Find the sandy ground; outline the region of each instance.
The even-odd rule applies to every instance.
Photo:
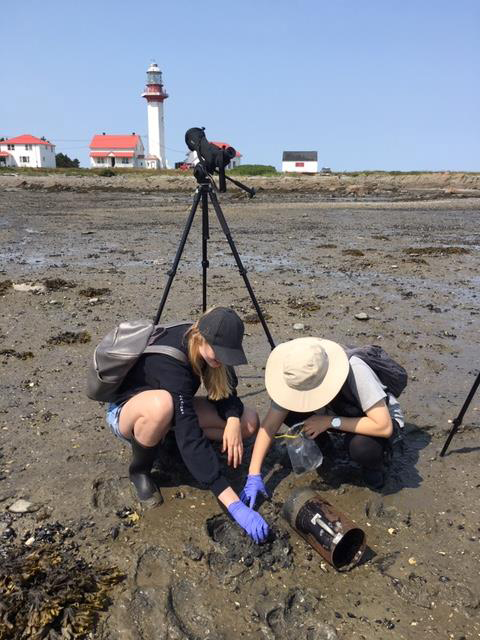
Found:
[[[480,634],[479,537],[479,397],[475,398],[446,458],[437,457],[449,429],[448,419],[456,416],[478,372],[480,200],[452,192],[447,199],[417,197],[410,189],[408,201],[381,198],[338,200],[304,192],[262,193],[252,201],[232,191],[220,198],[231,232],[276,342],[304,335],[319,335],[350,344],[379,343],[407,367],[411,380],[402,400],[409,426],[404,448],[396,451],[385,490],[376,494],[363,486],[357,470],[345,466],[341,453],[315,472],[295,477],[280,445],[270,453],[265,469],[273,499],[259,508],[276,532],[276,542],[260,550],[228,523],[213,495],[196,487],[175,456],[165,452],[157,467],[165,504],[137,517],[127,478],[128,450],[105,429],[102,407],[86,398],[84,388],[86,364],[96,342],[118,321],[155,315],[191,204],[191,192],[94,190],[32,189],[2,174],[0,200],[1,271],[0,276],[0,544],[25,544],[39,527],[57,521],[71,530],[83,558],[116,566],[128,577],[111,591],[112,604],[100,617],[93,638],[132,640],[281,639],[479,638]],[[280,507],[293,487],[311,485],[367,532],[369,549],[362,564],[345,575],[334,571],[281,520]],[[212,210],[209,249],[209,304],[232,304],[247,321],[246,349],[251,363],[240,370],[240,395],[263,415],[268,405],[262,376],[269,345]],[[167,321],[195,317],[201,307],[201,216],[194,223],[162,318]],[[8,508],[20,497],[32,502],[30,513],[12,514]],[[239,471],[225,470],[235,487],[241,489],[246,473],[246,463]],[[34,283],[41,290],[25,291],[17,285]],[[360,322],[354,315],[364,311],[369,319]]]

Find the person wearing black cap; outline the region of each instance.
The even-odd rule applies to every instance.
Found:
[[[243,439],[257,433],[259,420],[255,409],[244,406],[236,393],[237,380],[233,366],[247,363],[242,344],[244,329],[243,322],[233,310],[225,307],[215,307],[204,314],[195,322],[176,325],[165,330],[152,344],[174,347],[187,355],[184,362],[162,353],[144,353],[129,372],[121,386],[116,403],[110,405],[107,412],[107,422],[115,435],[132,446],[132,458],[129,468],[129,477],[142,504],[148,507],[161,504],[163,500],[150,472],[167,432],[173,429],[177,445],[185,465],[197,481],[212,491],[240,526],[258,543],[268,536],[268,525],[259,514],[242,503],[221,472],[218,460],[209,440],[222,441],[222,451],[227,453],[228,463],[235,468],[241,463],[243,454]],[[202,382],[208,397],[195,396]]]

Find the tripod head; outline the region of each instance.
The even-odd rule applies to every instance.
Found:
[[[227,192],[226,180],[230,181],[247,192],[251,199],[255,194],[255,190],[225,175],[225,168],[236,155],[236,150],[232,147],[225,146],[221,147],[209,142],[204,133],[205,127],[200,128],[196,127],[188,130],[185,135],[185,141],[188,148],[197,153],[198,162],[194,168],[194,175],[199,184],[204,183],[209,180],[213,180],[212,175],[217,172],[219,176],[219,192]]]

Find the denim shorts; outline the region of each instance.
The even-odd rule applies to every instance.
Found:
[[[126,443],[131,442],[120,432],[119,425],[119,418],[120,412],[123,407],[125,403],[119,404],[114,403],[110,403],[108,406],[106,416],[106,421],[111,430],[114,435]]]

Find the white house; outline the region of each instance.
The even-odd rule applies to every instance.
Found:
[[[16,167],[53,168],[56,166],[55,155],[55,145],[44,138],[38,138],[29,134],[25,134],[13,138],[0,140],[0,166]]]
[[[282,172],[289,172],[312,173],[317,173],[318,169],[318,160],[316,151],[284,151],[282,159]]]
[[[113,167],[128,168],[145,168],[145,162],[144,147],[140,136],[134,133],[130,135],[94,135],[90,145],[91,168]]]

